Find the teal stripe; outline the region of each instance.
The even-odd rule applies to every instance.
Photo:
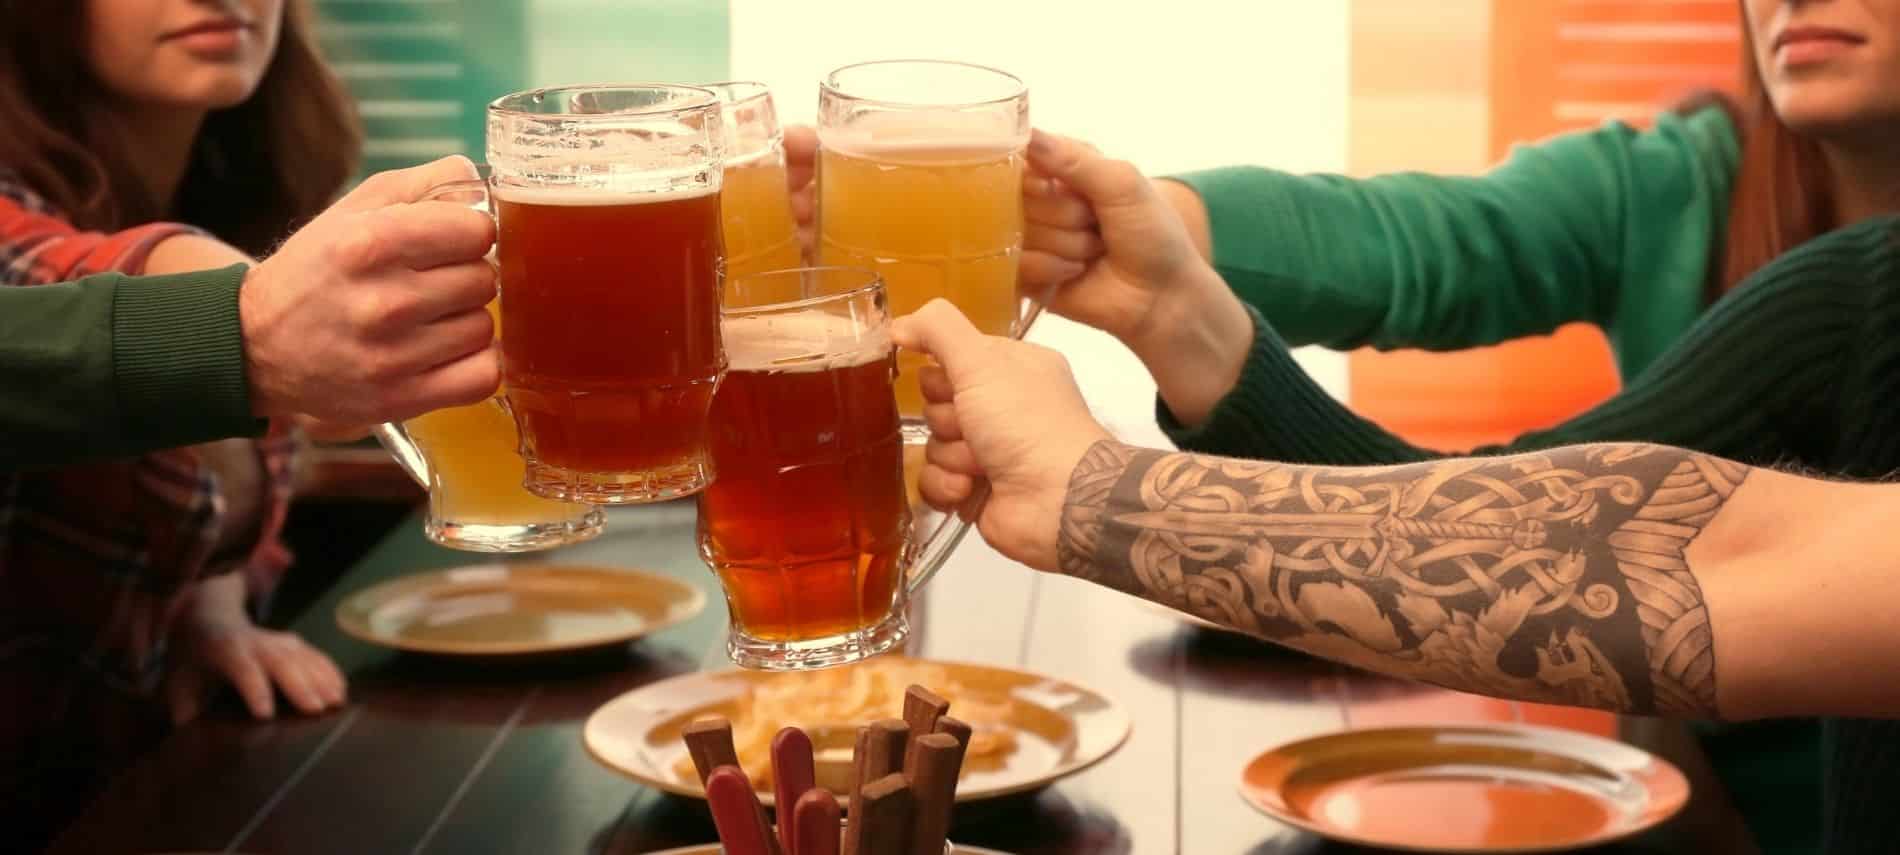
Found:
[[[707,82],[728,79],[730,66],[730,9],[726,0],[539,0],[532,4],[529,28],[529,85],[540,86],[590,82],[638,81]]]
[[[412,165],[455,150],[478,160],[483,156],[484,106],[499,95],[532,87],[583,82],[650,81],[708,82],[730,77],[730,12],[727,0],[444,0],[428,3],[362,2],[358,0],[319,0],[319,39],[364,110],[368,141],[364,173]]]

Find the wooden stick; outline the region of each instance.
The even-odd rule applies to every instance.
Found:
[[[860,729],[854,755],[852,785],[849,797],[849,811],[850,823],[846,828],[843,849],[845,855],[859,854],[859,825],[857,817],[861,817],[863,792],[872,783],[890,774],[901,771],[909,734],[907,723],[894,719],[884,719]]]
[[[942,855],[952,816],[956,786],[964,749],[952,735],[932,732],[912,741],[916,754],[916,768],[910,779],[913,792],[914,819],[910,851],[911,855]]]
[[[962,747],[962,753],[967,755],[968,748],[974,729],[968,724],[958,719],[947,716],[943,716],[939,719],[936,732],[951,735]]]
[[[731,723],[724,719],[708,719],[694,722],[686,726],[682,733],[702,785],[704,788],[712,771],[722,766],[739,766]]]
[[[910,731],[909,745],[904,756],[903,769],[907,775],[914,775],[915,763],[914,753],[917,740],[921,737],[935,732],[938,721],[949,709],[949,703],[922,686],[912,684],[905,693],[904,716]]]
[[[816,787],[813,748],[809,735],[795,727],[786,727],[776,734],[770,747],[775,781],[776,812],[779,819],[778,834],[780,845],[787,853],[794,850],[793,810],[801,798]]]
[[[781,817],[792,817],[795,845],[787,847],[786,855],[840,855],[840,809],[834,796],[826,790],[813,788],[803,794],[789,813],[783,808],[779,809]],[[787,823],[781,818],[781,832]]]
[[[764,819],[763,811],[750,781],[736,765],[723,765],[708,773],[706,784],[708,802],[721,843],[727,855],[772,855],[775,851],[771,832]]]
[[[876,781],[863,790],[863,814],[851,819],[852,824],[860,826],[858,855],[905,855],[909,850],[908,845],[912,827],[913,795],[904,775],[893,773]]]

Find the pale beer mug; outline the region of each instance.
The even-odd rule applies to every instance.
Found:
[[[986,334],[1016,336],[1025,333],[1037,307],[1019,298],[1016,285],[1023,238],[1022,175],[1030,130],[1027,89],[1019,78],[991,68],[951,61],[895,60],[847,65],[828,74],[820,88],[817,222],[820,264],[871,267],[884,277],[893,313],[902,316],[939,297],[949,300]],[[915,374],[924,357],[901,353],[898,398],[911,442],[922,442],[922,401]]]
[[[704,447],[707,410],[722,367],[718,320],[721,251],[720,194],[725,137],[720,97],[706,88],[665,84],[553,87],[503,96],[488,106],[486,139],[490,194],[498,225],[503,376],[508,402],[520,431],[527,489],[540,496],[599,504],[645,503],[692,495],[711,480]]]
[[[782,130],[771,93],[764,84],[751,81],[730,81],[706,85],[720,96],[724,108],[727,142],[722,181],[721,206],[725,256],[724,272],[727,279],[800,266],[804,263],[790,204]],[[757,293],[751,298],[772,303],[793,297]]]
[[[378,425],[375,436],[413,479],[429,490],[428,509],[423,523],[426,537],[437,544],[461,550],[496,553],[541,550],[591,539],[600,533],[604,524],[603,514],[593,506],[538,497],[523,488],[525,466],[519,454],[517,429],[501,395],[476,404],[441,409],[398,423]],[[469,181],[442,185],[427,195],[426,199],[464,203],[486,212],[487,202],[482,181]],[[492,300],[487,310],[499,317],[498,304]]]
[[[893,385],[896,361],[884,286],[877,274],[863,269],[818,267],[785,270],[728,279],[722,330],[729,367],[714,398],[709,445],[718,478],[697,496],[700,554],[721,581],[729,611],[728,653],[739,666],[768,670],[821,669],[894,650],[909,633],[906,606],[911,595],[939,567],[967,526],[939,524],[923,537],[906,492],[903,438]],[[764,303],[760,295],[793,295],[792,301]]]

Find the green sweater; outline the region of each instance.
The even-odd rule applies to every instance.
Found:
[[[1900,471],[1900,423],[1890,436],[1870,427],[1887,425],[1900,409],[1900,377],[1865,377],[1869,367],[1900,356],[1900,326],[1884,326],[1900,308],[1900,219],[1884,216],[1827,234],[1777,259],[1713,306],[1678,342],[1612,399],[1568,421],[1469,453],[1510,453],[1584,442],[1645,441],[1690,448],[1757,465],[1794,463],[1836,475],[1874,478]],[[1160,404],[1157,417],[1170,438],[1181,448],[1221,455],[1339,465],[1380,465],[1429,459],[1450,453],[1416,447],[1347,409],[1303,372],[1274,326],[1254,311],[1256,338],[1237,384],[1198,427],[1185,428]]]
[[[1404,173],[1359,180],[1327,175],[1305,176],[1236,166],[1175,177],[1197,190],[1209,212],[1216,268],[1243,300],[1263,311],[1289,344],[1460,349],[1550,331],[1567,322],[1588,321],[1606,330],[1625,378],[1641,373],[1700,315],[1714,247],[1723,233],[1739,151],[1735,128],[1721,108],[1710,108],[1686,117],[1664,115],[1645,133],[1617,123],[1518,148],[1506,162],[1480,178]]]
[[[168,276],[132,277],[110,273],[52,285],[0,288],[0,471],[125,456],[222,438],[260,435],[266,423],[251,414],[237,299],[246,266],[237,265],[219,270]]]

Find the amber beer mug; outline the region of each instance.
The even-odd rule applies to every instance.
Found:
[[[1021,336],[1033,318],[1035,309],[1018,298],[1016,282],[1023,237],[1022,170],[1030,130],[1027,89],[1019,78],[991,68],[950,61],[896,60],[849,65],[834,71],[822,82],[819,107],[818,244],[822,264],[872,267],[885,278],[893,312],[906,315],[937,296],[956,304],[985,334]],[[898,393],[901,413],[913,424],[913,441],[921,441],[922,398],[915,381],[921,356],[901,354]]]
[[[599,504],[641,503],[691,495],[710,481],[705,445],[706,417],[722,366],[719,330],[721,164],[726,141],[720,97],[706,88],[658,84],[550,88],[503,96],[487,109],[487,156],[498,226],[503,376],[526,464],[525,487],[538,496]]]
[[[700,554],[722,581],[730,615],[728,654],[743,668],[794,670],[843,664],[891,650],[908,635],[905,603],[955,545],[946,526],[921,539],[912,537],[913,519],[905,488],[903,442],[893,386],[896,366],[883,283],[875,273],[861,269],[820,267],[784,270],[727,280],[723,331],[729,367],[713,402],[709,445],[719,477],[698,496]],[[794,295],[790,302],[761,303],[760,295]]]

